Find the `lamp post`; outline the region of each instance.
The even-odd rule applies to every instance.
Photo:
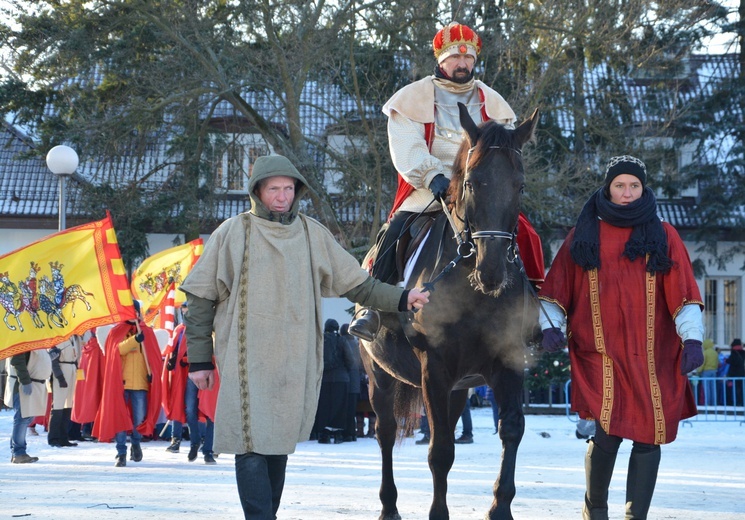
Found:
[[[59,231],[64,230],[66,225],[66,205],[65,186],[67,178],[73,174],[79,163],[78,155],[73,149],[65,145],[59,145],[52,148],[48,153],[46,157],[46,161],[47,167],[59,178]]]

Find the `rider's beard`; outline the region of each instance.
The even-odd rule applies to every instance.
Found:
[[[458,68],[453,71],[452,77],[450,78],[453,82],[461,84],[468,83],[472,79],[473,75],[472,71],[470,71],[466,68]]]

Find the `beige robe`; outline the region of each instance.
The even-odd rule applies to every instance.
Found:
[[[56,346],[60,349],[60,367],[67,384],[67,388],[60,388],[58,379],[52,376],[52,409],[59,410],[73,407],[73,400],[77,377],[77,363],[80,357],[82,347],[80,338],[77,336],[72,336],[71,338]]]
[[[25,395],[20,387],[19,390],[21,414],[23,418],[39,416],[45,416],[47,408],[47,382],[52,372],[52,363],[47,349],[31,351],[27,366],[32,382],[32,395]],[[4,396],[4,402],[9,408],[13,408],[13,390],[17,379],[16,370],[11,364],[11,358],[7,358],[6,369],[8,376]]]
[[[216,452],[241,454],[251,452],[267,455],[293,454],[297,443],[308,439],[314,421],[323,370],[322,321],[322,298],[343,295],[363,283],[369,276],[352,256],[341,247],[327,229],[313,219],[301,215],[290,224],[274,222],[247,213],[227,220],[211,236],[199,261],[180,288],[194,296],[217,302],[214,323],[214,351],[220,376],[220,385],[216,410],[214,448]],[[377,295],[378,308],[396,310],[403,290],[384,285]],[[189,356],[193,363],[205,357],[193,358],[189,341]],[[245,247],[247,235],[249,255]]]

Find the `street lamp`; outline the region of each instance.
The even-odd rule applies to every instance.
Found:
[[[59,145],[52,148],[48,153],[46,157],[47,168],[59,177],[59,231],[65,230],[65,221],[66,211],[65,185],[67,177],[74,173],[79,163],[78,155],[73,149],[65,145]]]

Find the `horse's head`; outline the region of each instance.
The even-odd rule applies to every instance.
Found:
[[[538,111],[515,129],[509,129],[493,121],[488,121],[479,126],[472,120],[465,105],[459,103],[460,122],[467,135],[463,141],[453,166],[450,195],[455,207],[455,212],[463,223],[476,247],[476,266],[470,277],[472,285],[483,293],[496,296],[513,281],[507,274],[507,262],[514,261],[515,234],[525,180],[521,154],[523,145],[532,138],[538,119]]]

